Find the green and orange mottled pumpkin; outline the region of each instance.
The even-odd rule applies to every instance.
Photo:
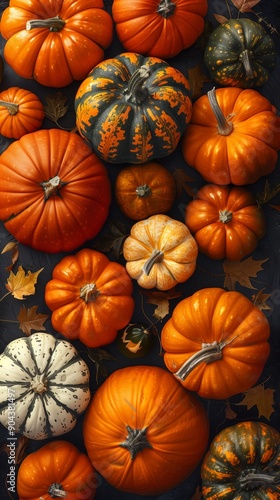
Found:
[[[154,57],[145,57],[139,53],[126,52],[104,61],[95,66],[88,76],[81,84],[75,96],[76,124],[80,135],[91,144],[96,153],[104,160],[113,163],[126,163],[141,164],[154,159],[164,157],[172,153],[175,149],[190,120],[192,107],[189,84],[188,80],[181,72],[164,61]]]
[[[204,459],[201,470],[202,484],[202,499],[207,500],[276,500],[280,498],[280,435],[278,431],[269,425],[261,422],[244,421],[224,429],[214,437],[209,450]]]

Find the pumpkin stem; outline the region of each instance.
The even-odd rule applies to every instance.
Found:
[[[253,469],[242,471],[239,481],[241,488],[245,490],[252,490],[261,487],[265,487],[269,485],[278,484],[280,483],[280,476],[278,475],[275,476],[273,475],[258,473],[258,471]]]
[[[215,341],[209,344],[207,343],[202,343],[201,350],[197,352],[193,355],[182,365],[178,371],[174,373],[174,376],[178,378],[183,381],[184,381],[191,372],[197,366],[202,362],[209,363],[222,359],[222,349],[229,343],[225,341],[219,342]]]
[[[147,260],[143,266],[142,269],[143,272],[148,276],[154,264],[159,262],[161,261],[164,254],[161,250],[153,250],[152,254],[151,255]]]
[[[249,79],[253,79],[254,77],[254,73],[251,63],[250,57],[252,56],[252,52],[247,49],[246,49],[240,54],[239,59],[242,63],[244,67],[246,74],[246,75]]]
[[[99,290],[96,288],[96,284],[95,283],[91,283],[83,286],[80,291],[80,298],[82,298],[86,303],[93,302],[96,300],[96,299],[100,294]]]
[[[61,187],[62,188],[65,184],[65,183],[61,181],[60,177],[58,175],[54,177],[47,181],[45,181],[40,184],[42,187],[44,191],[44,197],[45,201],[49,199],[52,195],[53,196],[57,195]]]
[[[41,394],[47,391],[47,388],[45,379],[43,374],[39,375],[36,375],[32,380],[30,384],[30,388],[34,391],[33,392],[37,394]]]
[[[232,212],[231,212],[227,210],[224,210],[219,212],[219,221],[224,223],[225,224],[231,221],[232,219]]]
[[[219,105],[216,96],[216,92],[214,87],[213,89],[207,92],[207,96],[209,100],[209,102],[218,124],[218,133],[221,135],[227,136],[228,135],[232,132],[233,128],[233,123],[229,121],[226,120]]]
[[[65,21],[63,20],[58,16],[55,17],[47,19],[38,19],[30,20],[26,22],[26,30],[30,31],[28,30],[39,28],[47,28],[52,32],[58,32],[64,27],[65,23]]]
[[[145,184],[137,187],[135,191],[136,191],[137,196],[141,198],[146,198],[150,196],[151,196],[152,192],[150,187],[146,184]]]
[[[176,6],[175,5],[171,0],[161,0],[157,8],[157,13],[161,15],[162,17],[167,18],[172,15],[173,15]]]
[[[17,114],[19,107],[20,106],[16,103],[1,101],[0,99],[0,106],[6,107],[10,114],[13,115]]]
[[[49,488],[48,490],[48,494],[53,498],[64,498],[67,496],[67,492],[63,490],[62,485],[58,483],[52,483]]]
[[[126,449],[130,452],[131,460],[133,460],[137,454],[137,453],[142,451],[145,448],[152,448],[152,446],[147,439],[146,435],[147,429],[147,427],[143,429],[133,429],[128,425],[127,424],[126,428],[128,432],[128,436],[127,436],[125,441],[121,443],[120,442],[120,446]]]
[[[148,94],[148,90],[144,86],[145,82],[150,75],[150,69],[147,65],[143,65],[133,73],[128,83],[128,86],[125,93],[127,94],[127,100],[135,104],[140,105],[146,98]]]

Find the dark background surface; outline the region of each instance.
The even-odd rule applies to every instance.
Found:
[[[251,255],[256,261],[267,259],[262,265],[262,269],[251,281],[253,289],[236,284],[236,290],[241,292],[249,298],[261,291],[269,295],[267,302],[269,309],[265,311],[271,326],[271,354],[259,382],[265,387],[273,390],[273,408],[269,421],[264,415],[260,415],[256,406],[248,409],[241,403],[244,395],[240,394],[228,401],[202,401],[207,411],[210,421],[211,438],[223,428],[243,420],[257,420],[268,423],[280,431],[280,364],[279,359],[280,347],[280,213],[270,205],[280,205],[279,193],[272,201],[264,206],[268,225],[266,235]],[[26,298],[24,304],[26,308],[36,305],[39,313],[51,314],[44,301],[44,288],[51,275],[54,267],[65,254],[50,254],[35,251],[20,244],[19,257],[16,266],[22,265],[25,270],[34,272],[43,267],[44,269],[39,276],[35,295]],[[105,375],[125,366],[141,364],[150,364],[164,367],[158,341],[149,355],[135,360],[128,359],[121,354],[114,343],[103,348],[115,359],[104,360],[103,365],[106,373],[101,370],[97,379],[96,365],[89,357],[85,347],[77,341],[73,343],[87,363],[91,371],[91,387],[93,392],[103,382]],[[223,261],[214,261],[200,254],[197,263],[197,268],[193,276],[185,283],[176,287],[181,294],[180,298],[170,300],[170,313],[158,326],[158,332],[169,317],[178,301],[203,287],[224,286]],[[134,494],[124,494],[110,487],[103,478],[99,478],[96,499],[136,500],[142,498],[156,498],[160,500],[190,500],[199,486],[199,467],[193,475],[175,489],[160,496],[148,497],[138,497]],[[10,296],[0,301],[0,353],[12,339],[24,336],[17,324],[3,320],[16,321],[22,303]],[[259,3],[254,9],[255,14],[242,14],[256,21],[258,17],[265,20],[263,24],[274,39],[279,55],[280,53],[280,5],[278,0],[267,0]],[[58,90],[43,87],[33,81],[20,79],[6,64],[0,90],[13,86],[29,89],[38,95],[45,105],[45,96],[55,94]],[[192,179],[190,184],[193,189],[198,189],[205,183],[198,173],[186,165],[179,146],[173,154],[160,162],[172,171],[176,168],[183,168]],[[195,45],[168,62],[188,76],[188,68],[195,67],[201,60],[203,53],[200,47]],[[278,55],[277,65],[267,84],[259,90],[280,112],[280,64]],[[5,448],[7,435],[6,429],[0,425],[0,496],[3,500],[18,497],[7,493],[5,484],[8,468]],[[64,118],[60,119],[60,126],[70,129],[75,127],[75,119],[73,99],[80,82],[76,82],[60,90],[67,99],[68,110]],[[123,222],[128,233],[133,222],[124,218],[113,200],[108,220],[100,234],[93,240],[86,243],[84,247],[97,248],[103,235],[108,234],[110,222],[118,220]],[[143,321],[153,323],[155,306],[142,301],[136,284],[134,294],[136,305],[133,322]],[[272,174],[247,187],[256,195],[263,192],[266,180],[273,186],[280,183],[280,160]],[[228,17],[228,11],[224,0],[209,1],[209,8],[207,16],[213,27],[218,26],[213,13]],[[10,254],[0,254],[0,299],[6,292],[5,284],[9,273],[6,268],[10,263]],[[83,418],[81,417],[73,431],[61,437],[76,444],[84,452],[82,429]],[[182,221],[184,206],[191,199],[185,191],[176,202],[168,215]],[[112,46],[106,51],[105,58],[116,55],[124,50],[115,36]],[[0,223],[0,252],[12,238]],[[29,453],[44,445],[47,441],[30,441],[24,453]],[[107,165],[113,189],[115,179],[120,167],[112,165]],[[0,154],[6,149],[11,141],[0,136]],[[59,337],[58,333],[54,331],[48,318],[44,325],[47,331]],[[46,118],[43,123],[43,128],[55,128],[54,123]],[[203,92],[213,87],[213,82],[205,83]],[[105,1],[105,7],[110,13],[112,0]],[[0,12],[7,6],[8,2],[1,1]],[[107,253],[111,260],[116,259],[112,253]],[[5,41],[1,40],[1,54]],[[232,6],[232,18],[236,14]],[[125,264],[121,256],[120,263]]]

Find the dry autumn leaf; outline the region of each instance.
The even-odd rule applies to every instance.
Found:
[[[105,253],[112,251],[114,257],[118,260],[122,254],[123,248],[123,244],[128,235],[125,225],[121,222],[115,220],[108,223],[110,233],[106,233],[96,240],[96,242],[93,246],[94,249]]]
[[[204,84],[205,83],[210,81],[210,78],[206,76],[203,72],[201,65],[202,64],[199,64],[194,67],[188,69],[188,79],[190,84],[190,88],[192,99],[196,99],[201,96],[203,92],[202,91]]]
[[[27,275],[22,267],[23,266],[19,266],[17,273],[15,275],[11,270],[9,276],[7,280],[6,287],[9,292],[13,295],[13,297],[19,300],[24,300],[25,296],[34,295],[35,291],[35,284],[37,283],[37,279],[39,274],[43,269],[43,268],[33,273],[28,270]]]
[[[265,302],[271,297],[271,294],[264,294],[262,289],[257,293],[252,295],[252,300],[254,304],[255,305],[261,310],[271,311],[271,307]]]
[[[274,394],[275,390],[270,388],[265,388],[264,384],[260,384],[245,392],[242,400],[240,403],[236,403],[236,405],[242,405],[246,406],[248,410],[256,406],[258,411],[258,419],[262,416],[269,420],[271,416],[271,414],[275,411],[273,407],[274,401]]]
[[[256,199],[258,206],[260,207],[266,203],[267,203],[276,196],[280,190],[280,183],[278,183],[272,186],[268,181],[269,180],[266,180],[263,191],[257,194]]]
[[[189,176],[186,173],[183,169],[178,168],[174,171],[173,175],[175,179],[177,192],[178,197],[182,196],[183,189],[192,199],[195,195],[195,191],[190,187],[188,183],[193,181],[193,179]]]
[[[169,314],[169,300],[180,297],[181,293],[176,291],[174,288],[166,292],[148,292],[144,291],[143,293],[147,298],[147,302],[157,306],[154,311],[153,315],[156,319],[161,320]]]
[[[233,5],[242,13],[246,12],[250,12],[252,8],[253,7],[259,3],[260,3],[260,0],[231,0]]]
[[[19,242],[9,242],[9,243],[5,245],[5,246],[2,250],[1,254],[8,253],[6,252],[11,252],[11,263],[7,268],[6,266],[6,270],[10,271],[11,270],[18,259],[19,254],[18,243]]]
[[[214,16],[217,22],[221,24],[222,24],[228,21],[228,18],[222,15],[216,14],[214,14]]]
[[[257,289],[251,284],[250,278],[256,277],[258,272],[262,270],[262,264],[266,262],[269,258],[257,261],[250,257],[241,261],[233,261],[225,260],[223,264],[223,269],[226,276],[224,282],[224,288],[231,290],[235,290],[236,283],[239,283],[243,287],[253,289]]]
[[[236,419],[237,415],[235,411],[232,408],[229,401],[227,401],[226,404],[225,412],[225,416],[227,420],[232,420]]]
[[[46,314],[37,313],[38,306],[33,306],[26,309],[24,305],[21,308],[17,318],[20,324],[19,328],[28,336],[31,334],[32,330],[37,331],[44,331],[47,329],[43,325],[49,316]]]
[[[67,113],[68,109],[68,106],[66,105],[67,101],[67,97],[63,95],[61,91],[59,91],[52,95],[46,95],[45,97],[47,104],[44,108],[46,117],[48,118],[55,123],[58,124],[59,119],[63,117]]]

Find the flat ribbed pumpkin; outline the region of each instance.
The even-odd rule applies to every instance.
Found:
[[[192,103],[190,97],[190,90],[188,80],[181,72],[164,61],[154,57],[145,57],[139,53],[121,53],[96,65],[80,86],[76,94],[75,103],[77,128],[82,137],[90,143],[96,152],[102,159],[112,163],[144,163],[153,159],[167,156],[175,150],[180,139],[190,120]]]

